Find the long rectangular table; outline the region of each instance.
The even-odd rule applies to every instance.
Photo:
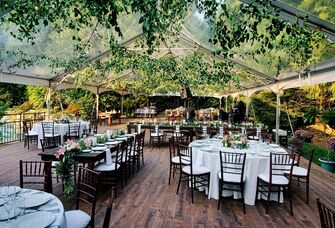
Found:
[[[105,151],[103,151],[99,152],[81,153],[74,155],[74,160],[79,163],[88,164],[88,167],[92,169],[94,168],[94,164],[99,161],[105,159]],[[37,153],[41,156],[41,160],[46,161],[55,161],[59,160],[55,157],[55,154],[58,150],[60,148],[56,148],[48,151]],[[111,149],[110,147],[111,151],[112,152],[116,151],[116,147],[112,147]]]

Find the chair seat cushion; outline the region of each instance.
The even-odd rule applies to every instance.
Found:
[[[60,161],[52,161],[51,164],[52,169],[54,167],[56,167],[59,162]]]
[[[303,177],[307,177],[308,170],[302,167],[294,166],[293,165],[292,175],[295,176]],[[287,174],[291,173],[288,171],[283,172],[286,174]]]
[[[272,175],[272,184],[279,185],[285,185],[289,184],[289,180],[283,175]],[[270,174],[268,173],[262,173],[258,175],[259,178],[265,182],[269,183]]]
[[[210,173],[210,171],[207,167],[201,166],[194,166],[192,167],[193,169],[193,175],[198,175]],[[191,169],[190,169],[191,167],[189,166],[184,166],[182,170],[184,173],[191,174]]]
[[[223,173],[224,178],[223,179],[225,182],[240,183],[241,181],[241,175],[237,174],[227,173]],[[219,174],[218,175],[219,179],[222,179],[221,176],[221,171],[217,173]],[[246,181],[245,180],[245,177],[244,175],[242,182]]]
[[[171,159],[172,163],[176,164],[180,164],[180,160],[179,156],[176,156]],[[183,158],[182,162],[184,165],[189,165],[190,164],[189,159],[188,157],[182,156],[184,159]],[[187,160],[189,161],[186,161]]]
[[[104,162],[105,163],[101,163],[95,166],[94,170],[97,171],[112,171],[116,170],[120,168],[120,166],[118,163],[116,167],[116,163],[111,163],[113,164],[108,165]]]
[[[26,135],[31,136],[38,136],[38,133],[35,131],[30,130],[30,132],[29,130],[27,134],[26,132]]]
[[[91,219],[91,217],[86,213],[80,210],[73,210],[69,211],[66,211],[65,214],[66,223],[66,227],[71,228],[86,228],[89,223]]]
[[[54,137],[58,137],[62,135],[58,134],[53,134],[55,135],[49,134],[45,134],[44,137],[49,137],[47,138]]]

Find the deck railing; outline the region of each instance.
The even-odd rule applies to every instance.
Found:
[[[23,137],[23,120],[29,119],[30,120],[34,123],[35,122],[41,121],[45,119],[45,113],[43,112],[38,112],[34,113],[27,113],[9,114],[5,114],[1,120],[0,125],[0,144],[4,144],[13,142],[22,141]]]

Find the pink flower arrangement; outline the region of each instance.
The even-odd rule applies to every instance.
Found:
[[[65,147],[62,146],[55,154],[55,156],[58,160],[62,154],[63,156],[66,150]]]

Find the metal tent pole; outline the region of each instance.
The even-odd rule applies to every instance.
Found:
[[[280,91],[279,91],[275,94],[277,95],[276,110],[276,144],[279,144],[279,135],[280,119]]]
[[[46,100],[47,108],[47,119],[50,120],[51,116],[51,109],[50,105],[51,95],[51,89],[52,88],[48,87]]]

